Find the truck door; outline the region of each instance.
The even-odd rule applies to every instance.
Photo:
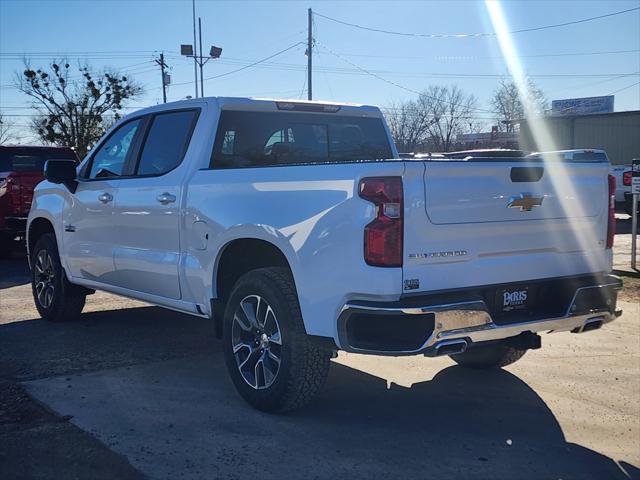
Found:
[[[118,189],[118,197],[114,209],[113,226],[117,241],[114,250],[115,271],[113,280],[117,286],[166,298],[181,299],[179,278],[181,197],[187,164],[183,162],[198,115],[199,109],[187,109],[154,114],[149,117],[147,130],[136,158],[130,165],[128,175],[122,179]]]
[[[108,284],[113,284],[114,261],[113,263],[114,245],[118,238],[118,233],[114,228],[114,206],[121,177],[128,159],[132,153],[134,145],[141,132],[141,119],[135,119],[125,123],[113,132],[91,157],[81,173],[78,185],[64,213],[63,224],[63,243],[68,266],[72,276]]]

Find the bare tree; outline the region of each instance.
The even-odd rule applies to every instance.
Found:
[[[19,138],[15,135],[14,130],[15,125],[9,121],[0,113],[0,145],[6,144],[15,141]]]
[[[415,100],[411,100],[388,107],[386,113],[391,132],[397,147],[402,150],[411,151],[417,148],[425,148],[430,150],[447,151],[451,149],[458,134],[467,131],[475,125],[472,115],[476,102],[475,96],[466,94],[456,86],[430,86]]]
[[[514,81],[502,79],[498,87],[495,91],[491,102],[493,110],[496,115],[498,127],[501,131],[514,132],[517,130],[517,122],[525,117],[525,113],[522,95]],[[528,79],[526,96],[536,112],[540,114],[543,114],[548,105],[547,99],[541,89],[537,87],[531,79]]]
[[[431,86],[420,95],[418,101],[420,108],[430,120],[427,127],[428,139],[435,149],[446,152],[451,150],[458,134],[462,133],[468,130],[473,117],[473,111],[477,102],[476,98],[472,95],[468,95],[456,86]]]
[[[118,119],[124,102],[137,96],[142,92],[141,88],[131,80],[110,70],[104,70],[96,76],[89,66],[78,66],[79,77],[70,77],[71,68],[69,63],[53,61],[48,69],[32,69],[25,61],[25,71],[17,77],[17,87],[24,93],[33,99],[37,116],[32,123],[32,129],[43,142],[73,147],[81,159],[101,136],[109,124]]]
[[[420,144],[424,143],[427,135],[429,120],[428,115],[420,106],[417,102],[411,100],[406,102],[391,104],[385,111],[386,118],[397,148],[401,151],[413,152]]]

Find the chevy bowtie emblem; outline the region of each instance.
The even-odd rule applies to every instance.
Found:
[[[530,193],[521,193],[518,195],[510,197],[507,204],[507,208],[518,208],[522,211],[531,211],[533,207],[541,206],[545,195],[538,197],[534,196]]]

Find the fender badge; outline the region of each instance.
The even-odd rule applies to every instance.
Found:
[[[412,290],[419,289],[419,279],[408,279],[404,280],[404,290]]]
[[[418,253],[411,253],[407,255],[411,259],[428,259],[437,258],[454,257],[465,256],[469,253],[465,250],[459,250],[455,251],[442,251],[438,252]]]

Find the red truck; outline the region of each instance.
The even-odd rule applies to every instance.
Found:
[[[0,256],[10,252],[17,237],[24,237],[26,221],[31,205],[34,187],[44,178],[43,174],[44,164],[48,159],[67,159],[78,162],[77,156],[71,148],[65,147],[33,146],[0,146]]]

